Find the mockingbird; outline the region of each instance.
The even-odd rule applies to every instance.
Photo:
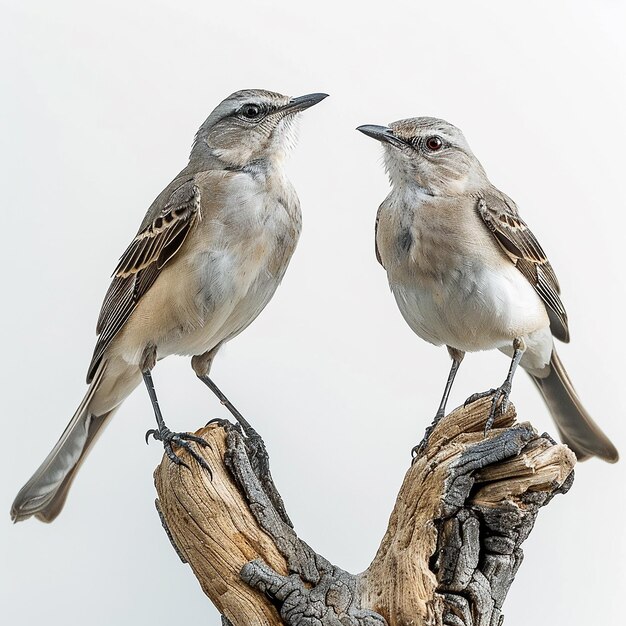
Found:
[[[201,464],[207,465],[189,444],[189,440],[204,446],[203,440],[187,433],[173,433],[164,425],[150,373],[157,360],[172,354],[191,355],[194,373],[224,401],[228,402],[208,376],[213,358],[223,344],[243,331],[268,304],[286,270],[301,231],[301,213],[298,199],[282,168],[284,157],[294,143],[294,121],[298,113],[320,102],[327,94],[314,94],[293,98],[262,90],[245,90],[234,93],[217,106],[197,132],[188,164],[151,204],[137,234],[119,260],[97,323],[98,338],[87,376],[88,391],[53,450],[15,498],[10,515],[16,522],[34,515],[42,521],[51,522],[61,510],[73,478],[104,425],[143,378],[155,411],[158,429],[147,432],[163,442],[167,454],[176,463],[182,463],[171,446],[185,447]],[[243,419],[230,404],[236,417]]]
[[[617,450],[584,409],[554,348],[553,337],[569,342],[568,322],[555,273],[538,241],[521,218],[513,201],[491,184],[460,130],[439,118],[420,117],[392,123],[389,127],[368,125],[358,127],[361,132],[383,143],[385,164],[393,188],[378,210],[375,237],[377,258],[386,270],[390,286],[403,317],[417,335],[434,345],[446,345],[453,362],[434,424],[443,416],[452,384],[465,352],[498,348],[513,359],[505,381],[498,389],[473,396],[468,401],[493,393],[492,405],[486,428],[491,428],[498,407],[506,407],[517,364],[528,372],[542,394],[564,442],[582,459],[595,455],[613,463],[618,459]],[[420,452],[432,427],[415,451]]]

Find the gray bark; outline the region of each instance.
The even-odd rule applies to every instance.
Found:
[[[524,556],[520,547],[533,528],[539,510],[558,493],[566,493],[573,480],[574,455],[564,446],[556,443],[547,435],[538,435],[529,424],[516,424],[513,406],[497,419],[494,429],[485,437],[481,431],[490,405],[487,398],[445,416],[433,431],[424,450],[408,470],[383,541],[370,567],[361,574],[350,574],[318,554],[296,534],[269,471],[269,458],[260,437],[247,438],[235,425],[221,421],[197,432],[211,444],[197,450],[213,468],[213,480],[196,463],[188,469],[172,464],[166,456],[155,473],[159,511],[171,541],[183,561],[191,565],[202,586],[224,615],[224,625],[349,626],[407,626],[411,624],[461,626],[499,626],[503,621],[502,606]],[[216,518],[219,537],[211,529]],[[242,547],[242,537],[250,543]]]

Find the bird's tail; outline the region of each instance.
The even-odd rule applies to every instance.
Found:
[[[553,351],[550,364],[550,372],[546,377],[542,378],[530,375],[534,382],[540,391],[554,419],[563,442],[567,444],[577,456],[578,460],[584,460],[592,456],[596,456],[608,462],[613,463],[619,459],[618,451],[609,439],[594,421],[583,406],[557,353]]]
[[[99,434],[116,410],[117,406],[101,415],[91,415],[90,404],[103,378],[106,365],[102,364],[97,372],[86,394],[59,440],[41,465],[18,493],[11,507],[11,517],[14,522],[25,520],[33,515],[44,522],[52,522],[60,512],[65,502],[69,488],[79,468]]]

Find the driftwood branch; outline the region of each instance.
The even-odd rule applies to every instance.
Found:
[[[213,470],[212,478],[183,452],[181,456],[190,466],[174,465],[166,456],[155,472],[159,514],[177,552],[192,568],[203,590],[223,615],[223,623],[235,626],[407,626],[412,625],[499,626],[503,621],[502,604],[523,558],[521,545],[531,531],[538,511],[557,493],[565,493],[572,483],[575,458],[570,449],[553,441],[548,435],[538,435],[528,423],[515,424],[515,411],[511,405],[485,437],[483,430],[490,404],[489,397],[450,413],[434,430],[425,449],[408,470],[378,552],[366,572],[355,575],[342,570],[317,553],[296,535],[272,480],[263,443],[260,438],[243,436],[239,428],[227,422],[217,422],[197,431],[210,445],[199,450]]]

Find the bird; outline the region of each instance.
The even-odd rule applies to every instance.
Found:
[[[506,408],[518,364],[529,374],[542,396],[563,440],[581,461],[594,455],[609,462],[618,461],[618,450],[586,411],[554,346],[554,338],[566,343],[570,338],[567,313],[562,302],[558,279],[541,245],[521,216],[515,203],[491,183],[460,129],[444,120],[431,117],[418,117],[395,121],[388,126],[364,125],[356,129],[383,144],[384,163],[392,189],[378,209],[375,226],[375,250],[377,259],[387,272],[388,282],[400,312],[411,329],[424,340],[438,346],[446,345],[452,362],[439,408],[421,443],[413,449],[414,456],[423,452],[433,427],[444,417],[449,394],[465,353],[497,349],[511,358],[509,372],[501,386],[469,397],[466,404],[489,395],[493,396],[484,432],[491,428],[497,412]]]
[[[11,517],[16,523],[32,516],[49,523],[60,514],[73,479],[99,434],[126,398],[144,380],[155,413],[157,427],[146,434],[162,441],[166,452],[174,463],[183,464],[173,447],[186,448],[203,467],[207,464],[193,449],[189,442],[206,445],[203,439],[188,433],[172,433],[166,426],[160,410],[151,372],[158,360],[173,354],[190,356],[194,372],[235,414],[243,419],[208,375],[217,351],[251,324],[272,298],[287,269],[301,232],[301,211],[297,194],[285,174],[283,165],[296,140],[296,120],[301,112],[322,101],[328,95],[320,92],[293,98],[265,90],[252,89],[237,91],[222,101],[197,130],[187,165],[156,198],[148,210],[137,233],[118,262],[97,322],[97,340],[87,375],[88,391],[53,449],[17,495],[11,507]]]

